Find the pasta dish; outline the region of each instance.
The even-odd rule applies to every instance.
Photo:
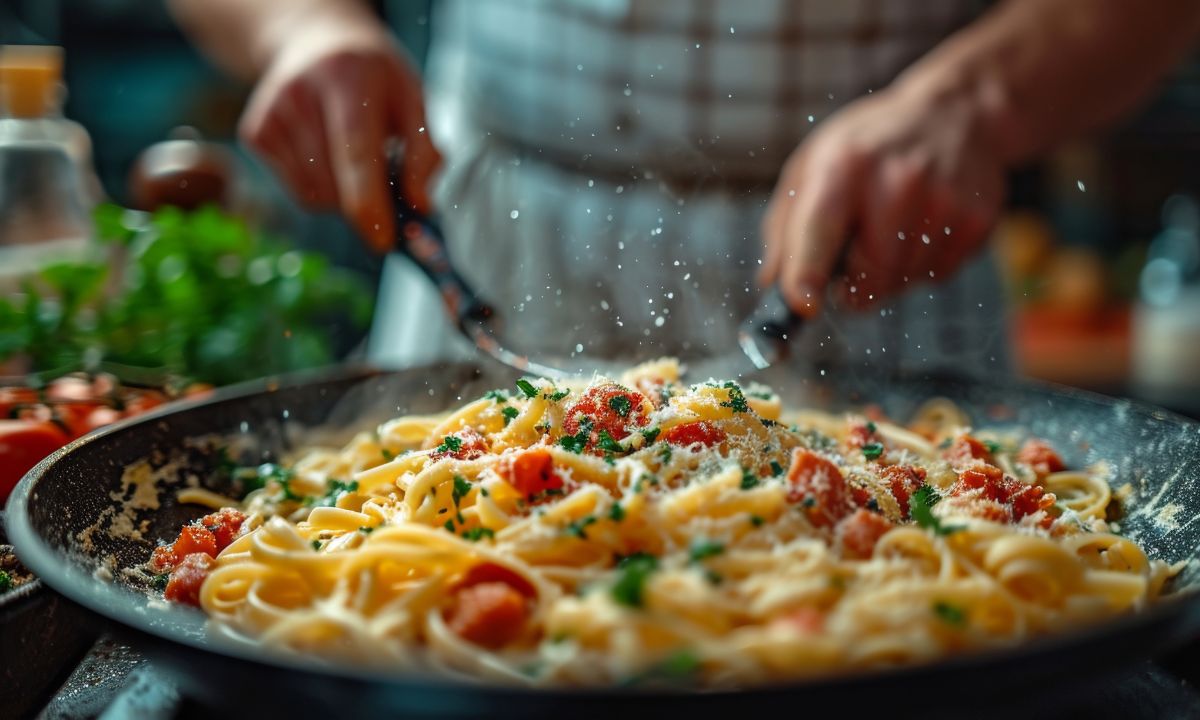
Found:
[[[239,502],[198,488],[181,491],[180,500],[209,505],[214,512],[183,528],[175,543],[158,547],[148,563],[169,600],[200,606],[219,636],[327,661],[401,670],[434,670],[507,683],[558,686],[680,681],[708,687],[733,687],[845,670],[922,662],[969,650],[1003,646],[1142,608],[1160,595],[1171,570],[1115,531],[1106,515],[1114,498],[1103,466],[1070,471],[1046,441],[968,428],[966,416],[946,400],[931,400],[904,426],[875,411],[844,415],[787,409],[767,387],[713,381],[684,385],[677,362],[665,360],[636,367],[618,380],[600,378],[573,386],[526,378],[438,416],[401,416],[337,449],[311,449],[291,462],[233,471],[246,496]]]

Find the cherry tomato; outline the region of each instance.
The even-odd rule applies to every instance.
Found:
[[[489,448],[486,439],[474,428],[468,427],[457,431],[446,437],[439,446],[447,449],[434,451],[430,456],[433,461],[448,457],[460,460],[475,459],[487,453]]]
[[[661,439],[670,444],[681,446],[701,445],[705,447],[711,447],[719,444],[725,440],[727,435],[723,430],[712,423],[703,421],[677,425],[664,432]]]
[[[493,649],[501,648],[519,637],[524,632],[528,611],[526,598],[510,585],[504,582],[484,582],[460,589],[455,595],[447,617],[447,624],[451,631],[471,643]]]
[[[596,452],[601,430],[605,432],[615,441],[623,440],[634,429],[647,425],[650,403],[641,393],[622,387],[614,382],[591,387],[574,403],[567,408],[562,431],[567,435],[577,435],[585,428],[589,430],[585,448],[586,452]]]
[[[35,465],[52,452],[67,443],[71,438],[55,423],[47,421],[23,420],[0,420],[0,502],[6,499],[18,481]]]

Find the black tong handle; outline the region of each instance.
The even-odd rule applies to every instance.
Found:
[[[785,344],[796,336],[804,323],[805,318],[792,311],[785,301],[778,287],[773,285],[764,295],[756,308],[750,316],[749,323],[755,331],[772,340]]]
[[[402,158],[400,153],[395,153],[389,163],[389,182],[394,205],[396,241],[395,248],[412,260],[437,288],[448,312],[459,328],[464,330],[468,321],[486,321],[495,315],[493,308],[481,299],[454,268],[450,262],[443,233],[436,222],[416,209],[405,197],[402,191]]]

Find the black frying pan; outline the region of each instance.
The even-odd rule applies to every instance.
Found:
[[[57,591],[113,623],[176,675],[183,689],[203,702],[237,713],[316,715],[478,717],[499,715],[557,717],[688,714],[752,717],[784,712],[791,718],[827,710],[851,717],[870,711],[896,716],[952,717],[969,707],[973,716],[987,709],[1000,716],[1048,710],[1082,692],[1092,692],[1114,672],[1191,640],[1200,628],[1200,573],[1195,562],[1200,544],[1200,426],[1166,412],[1125,401],[1040,386],[918,377],[880,380],[862,376],[828,383],[798,382],[775,367],[767,378],[789,402],[832,408],[878,402],[892,417],[907,417],[920,401],[937,394],[954,398],[973,414],[977,426],[1016,425],[1056,442],[1073,466],[1104,458],[1115,463],[1119,482],[1132,482],[1134,500],[1121,528],[1166,561],[1190,561],[1175,583],[1177,596],[1142,614],[1003,651],[957,657],[933,665],[874,672],[733,692],[627,689],[569,691],[535,691],[468,684],[431,676],[388,676],[272,656],[255,646],[229,647],[208,640],[200,611],[148,601],[146,593],[123,579],[119,568],[142,563],[157,540],[173,538],[181,524],[204,511],[178,505],[167,491],[158,510],[144,512],[144,541],[114,539],[96,532],[94,547],[80,548],[77,536],[111,507],[125,465],[149,457],[156,464],[181,459],[175,480],[190,472],[208,478],[219,461],[217,453],[184,441],[215,434],[239,436],[247,446],[242,462],[270,460],[291,449],[306,428],[365,428],[397,413],[439,410],[515,379],[505,371],[462,365],[444,365],[390,373],[350,370],[241,387],[117,425],[67,445],[34,468],[16,490],[8,505],[9,531],[23,561]],[[115,558],[115,580],[96,570],[106,555]]]

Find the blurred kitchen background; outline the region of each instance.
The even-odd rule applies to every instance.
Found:
[[[1011,209],[995,235],[996,248],[1006,273],[1012,307],[1011,330],[1019,372],[1037,378],[1146,399],[1192,414],[1200,414],[1200,213],[1194,199],[1200,198],[1200,56],[1176,71],[1158,99],[1114,132],[1060,149],[1051,159],[1014,177]],[[238,149],[232,137],[247,89],[223,77],[189,46],[159,4],[132,0],[6,0],[0,7],[0,43],[49,43],[65,48],[64,79],[69,91],[63,112],[90,133],[96,175],[108,199],[126,207],[140,204],[130,178],[140,153],[186,126],[229,150],[233,164],[228,205],[266,233],[322,255],[357,278],[371,294],[381,269],[337,217],[302,212],[263,168]],[[376,2],[379,11],[397,19],[392,26],[405,28],[401,38],[416,58],[422,58],[427,42],[429,1]],[[331,353],[342,355],[360,340],[367,326],[341,323]]]

